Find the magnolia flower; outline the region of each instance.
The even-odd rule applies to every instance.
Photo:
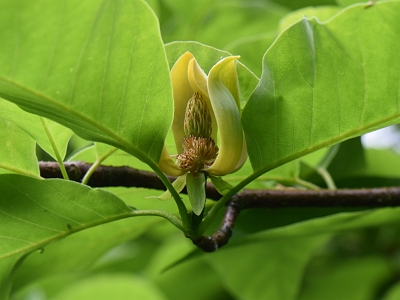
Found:
[[[190,52],[186,52],[177,61],[171,71],[171,75],[174,97],[174,117],[172,129],[178,154],[171,157],[164,146],[159,163],[160,170],[169,175],[180,176],[190,171],[194,173],[204,171],[212,175],[220,176],[235,172],[243,165],[247,157],[247,153],[240,118],[240,107],[237,75],[234,63],[238,56],[226,57],[213,66],[209,73],[208,77],[200,67],[196,60]],[[216,149],[216,142],[219,137],[219,147]]]
[[[190,52],[187,52],[180,57],[172,68],[171,73],[174,101],[174,117],[172,127],[177,153],[171,156],[164,145],[158,167],[165,173],[174,176],[191,175],[191,178],[196,178],[205,173],[209,176],[222,176],[237,171],[244,163],[247,157],[246,147],[240,117],[240,108],[237,73],[234,62],[239,56],[232,56],[222,59],[212,67],[208,75],[206,75]]]

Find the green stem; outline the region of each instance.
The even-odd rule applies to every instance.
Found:
[[[153,170],[159,177],[160,179],[169,191],[174,199],[177,205],[182,221],[184,230],[182,230],[186,233],[191,228],[191,224],[188,211],[182,199],[179,194],[175,189],[172,184],[166,176],[158,167],[158,166],[153,163],[149,164],[149,165]]]
[[[294,182],[307,188],[313,190],[319,190],[320,188],[320,187],[310,182],[303,180],[299,178],[296,178],[294,181]]]
[[[333,159],[336,155],[339,149],[341,144],[337,144],[329,148],[328,152],[326,154],[319,163],[318,166],[319,167],[326,169],[328,168]]]
[[[69,180],[69,177],[65,167],[63,163],[63,160],[60,153],[59,152],[52,135],[50,132],[46,122],[44,118],[42,117],[40,117],[41,122],[44,129],[49,140],[51,145],[54,152],[55,157],[60,167],[61,172],[63,177],[65,180]]]
[[[220,209],[225,206],[226,203],[237,193],[247,185],[263,174],[266,173],[260,170],[252,174],[239,183],[230,190],[219,200],[216,203],[210,210],[204,218],[197,231],[198,235],[200,235],[204,233],[211,224]]]
[[[117,148],[113,148],[100,157],[99,156],[89,169],[84,176],[81,183],[87,185],[90,179],[90,178],[103,161],[119,149]]]
[[[336,186],[333,179],[328,171],[324,168],[318,167],[317,169],[317,173],[321,175],[321,176],[324,180],[327,185],[328,188],[331,189],[336,189]]]
[[[143,215],[143,214],[138,212],[146,212],[144,215],[151,215],[150,211],[151,212],[158,212],[155,215],[161,216],[167,219],[177,227],[186,233],[190,229],[191,225],[188,213],[186,207],[181,198],[179,194],[165,175],[152,161],[145,161],[153,170],[159,177],[171,194],[175,201],[177,205],[182,221],[174,215],[168,213],[163,211],[155,211],[151,210],[141,211],[134,211],[139,215]],[[82,180],[82,184],[87,184],[91,176],[104,160],[119,149],[117,148],[113,148],[105,154],[98,158],[94,164],[90,168],[87,172]]]
[[[316,171],[323,178],[329,189],[336,189],[336,186],[333,179],[330,174],[327,170],[332,161],[336,155],[340,147],[340,144],[336,144],[329,149],[327,153],[322,159],[319,163]]]
[[[176,227],[184,232],[186,228],[183,225],[182,221],[176,216],[165,211],[155,210],[135,210],[129,215],[134,216],[158,216],[168,220],[171,223]]]

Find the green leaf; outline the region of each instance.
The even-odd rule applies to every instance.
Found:
[[[146,164],[139,160],[135,157],[127,153],[122,150],[117,150],[105,159],[102,163],[102,165],[117,166],[129,166],[138,169],[151,171],[151,168]],[[95,143],[94,146],[87,147],[76,153],[68,159],[71,161],[84,161],[89,163],[93,163],[102,155],[110,151],[113,147],[108,145],[99,143]],[[170,153],[176,154],[177,152],[173,136],[172,131],[169,131],[165,141],[165,145]]]
[[[187,173],[186,178],[186,183],[188,194],[189,199],[192,207],[193,212],[198,216],[202,213],[205,203],[206,199],[205,188],[206,180],[204,172],[199,172],[196,176],[191,173]]]
[[[213,45],[220,48],[223,48],[230,43],[238,39],[271,31],[276,30],[279,19],[286,14],[288,10],[280,6],[269,3],[261,2],[249,4],[248,1],[215,1],[217,2],[211,10],[211,16],[204,20],[204,24],[199,24],[201,29],[197,31],[194,37],[197,41]],[[260,49],[262,52],[266,49]]]
[[[39,167],[35,152],[36,144],[34,140],[16,125],[8,121],[2,120],[0,117],[0,141],[1,139],[0,148],[1,153],[0,160],[0,166],[3,170],[0,169],[0,173],[9,172],[17,173],[32,177],[39,177]]]
[[[72,233],[114,220],[129,217],[133,211],[117,197],[105,191],[94,189],[72,182],[60,180],[40,180],[13,174],[2,174],[0,178],[0,189],[2,197],[0,199],[0,216],[1,220],[0,237],[2,244],[0,251],[0,264],[3,266],[0,279],[0,290],[3,290],[16,263],[28,254],[52,242],[65,237]]]
[[[363,149],[360,138],[355,138],[346,141],[341,144],[338,152],[328,169],[329,172],[340,187],[348,187],[352,188],[357,187],[399,186],[400,181],[400,176],[399,172],[400,166],[400,155],[394,151],[389,149]],[[308,176],[307,180],[311,178]]]
[[[352,5],[358,3],[365,3],[369,1],[352,0],[337,0],[335,1],[339,4],[337,5],[347,6]]]
[[[274,0],[275,3],[278,3],[284,6],[288,7],[292,9],[297,9],[309,6],[331,5],[335,5],[336,4],[335,0],[304,0],[300,1],[296,0]]]
[[[383,257],[370,255],[362,257],[353,257],[350,259],[343,258],[337,259],[332,259],[329,263],[323,264],[323,268],[315,270],[309,274],[305,273],[304,286],[298,299],[301,300],[318,300],[322,299],[326,300],[349,299],[355,300],[374,299],[372,295],[376,295],[381,287],[386,281],[390,280],[394,273],[391,269],[389,260]]]
[[[400,208],[381,208],[383,209],[365,210],[357,212],[346,212],[301,222],[289,226],[285,226],[271,230],[268,230],[244,237],[234,243],[241,244],[251,242],[262,242],[268,239],[279,238],[287,238],[332,233],[341,232],[345,230],[353,230],[368,227],[379,226],[393,224],[397,224],[400,217]]]
[[[398,22],[400,7],[400,2],[383,2],[367,9],[362,5],[350,7],[327,23],[322,24],[314,20],[305,19],[286,30],[266,53],[263,63],[263,73],[260,83],[248,102],[242,114],[242,121],[246,136],[249,156],[254,170],[260,174],[306,154],[376,129],[398,122],[400,115],[398,108],[398,80],[400,41],[396,38],[400,33]]]
[[[51,299],[58,300],[68,300],[72,299],[81,300],[93,299],[104,300],[112,299],[119,300],[125,300],[132,297],[139,299],[163,300],[167,299],[159,290],[155,285],[141,277],[128,274],[103,274],[91,278],[85,279],[67,288]]]
[[[400,284],[395,284],[394,286],[389,289],[389,290],[382,299],[385,300],[396,300],[400,298]]]
[[[214,186],[218,191],[221,195],[223,195],[227,193],[233,186],[227,182],[222,179],[222,177],[220,177],[209,175],[210,178]]]
[[[247,299],[294,299],[300,288],[306,264],[315,251],[321,247],[332,234],[355,229],[392,224],[398,225],[400,214],[400,208],[386,208],[359,212],[343,213],[301,222],[294,224],[243,236],[230,241],[229,246],[220,250],[208,257],[212,264],[220,274],[221,278],[225,281],[227,287],[239,297]]]
[[[182,262],[181,260],[194,250],[193,244],[187,239],[183,239],[175,235],[171,235],[164,240],[163,244],[159,246],[149,265],[146,270],[146,275],[154,281],[170,299],[188,299],[193,300],[216,299],[231,299],[224,290],[221,281],[217,275],[203,259],[195,259],[187,260]]]
[[[4,100],[0,100],[0,119],[6,120],[15,124],[32,137],[40,146],[44,150],[56,160],[57,156],[51,142],[52,140],[57,151],[59,152],[62,159],[64,158],[67,150],[68,142],[72,135],[72,131],[67,128],[49,120],[45,120],[43,124],[38,116],[25,112],[16,105],[10,102]],[[45,127],[47,127],[47,133]]]
[[[287,300],[294,299],[300,289],[304,270],[312,254],[327,241],[328,235],[324,236],[312,236],[300,238],[283,239],[277,238],[262,242],[231,247],[223,248],[212,255],[205,257],[219,274],[226,287],[239,299],[274,299]]]
[[[303,8],[288,14],[283,18],[279,21],[279,31],[281,32],[286,29],[286,28],[303,19],[304,17],[309,18],[316,17],[320,22],[324,22],[332,17],[342,9],[336,6],[321,6],[319,7],[309,7]]]
[[[130,241],[136,244],[138,238],[144,233],[158,227],[162,224],[174,234],[178,234],[179,238],[190,246],[191,242],[189,240],[183,239],[181,234],[163,218],[129,218],[86,229],[68,236],[68,238],[59,240],[55,243],[46,246],[43,253],[35,252],[29,255],[18,269],[14,277],[13,292],[19,292],[29,285],[47,285],[46,281],[50,280],[56,275],[63,274],[66,276],[69,274],[76,274],[75,279],[71,278],[72,282],[80,278],[76,276],[86,275],[88,271],[92,270],[96,264],[111,251],[119,245]],[[106,190],[111,192],[130,206],[139,209],[161,209],[173,213],[177,211],[174,201],[160,201],[157,199],[146,198],[158,192],[150,189],[122,188],[110,188]],[[40,269],[40,274],[34,271]],[[165,229],[161,235],[165,236]],[[50,281],[49,285],[54,286]]]
[[[183,190],[186,185],[186,179],[187,175],[185,174],[180,176],[172,183],[172,184],[176,191],[179,193]],[[172,197],[171,192],[170,194],[169,190],[166,190],[164,193],[159,196],[151,196],[151,198],[156,198],[163,201],[168,200],[170,200]]]
[[[161,151],[164,139],[172,120],[172,94],[168,67],[156,17],[146,4],[141,1],[106,0],[102,1],[81,1],[75,0],[65,1],[39,0],[34,2],[26,0],[19,1],[6,0],[0,2],[0,38],[2,45],[0,52],[0,96],[19,105],[23,109],[48,118],[67,126],[84,138],[110,144],[122,149],[149,163],[158,161]]]
[[[257,34],[243,37],[233,41],[223,48],[231,53],[240,54],[240,61],[259,77],[262,71],[262,67],[261,63],[265,50],[269,48],[276,38],[278,34],[275,28],[273,31],[269,31],[264,33]]]
[[[277,183],[291,186],[298,185],[304,185],[308,186],[307,183],[299,179],[299,160],[294,160],[270,171],[261,175],[246,186],[246,188],[259,189],[265,188],[269,188],[273,187]],[[249,160],[248,160],[241,169],[234,173],[224,176],[224,180],[228,182],[229,184],[234,185],[238,184],[242,181],[252,173],[252,169]]]

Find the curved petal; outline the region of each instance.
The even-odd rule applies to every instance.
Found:
[[[207,83],[207,76],[201,68],[195,58],[194,58],[189,62],[188,69],[188,79],[191,86],[194,91],[200,92],[207,98],[209,98]]]
[[[178,59],[171,70],[171,78],[173,91],[174,103],[174,117],[172,125],[172,129],[177,150],[177,153],[183,153],[182,142],[184,136],[184,121],[186,108],[188,100],[192,97],[194,91],[191,86],[188,79],[188,69],[189,63],[194,57],[190,52],[186,52]]]
[[[223,59],[218,62],[213,68],[219,66],[218,68],[220,68],[218,76],[219,76],[219,80],[226,86],[234,98],[238,107],[238,108],[240,112],[240,104],[239,91],[237,71],[235,65],[235,60],[240,58],[240,56],[232,56]]]
[[[244,142],[242,124],[241,126],[239,99],[235,99],[239,93],[238,88],[236,71],[234,67],[234,62],[239,56],[232,56],[223,59],[214,66],[211,70],[208,77],[208,89],[211,103],[216,119],[220,136],[220,142],[219,153],[213,165],[206,171],[211,174],[220,176],[228,174],[236,170],[238,165],[243,161],[243,153]]]
[[[164,144],[158,165],[162,172],[171,176],[180,176],[186,173],[186,171],[179,168],[175,163],[171,157]]]
[[[212,106],[210,102],[207,83],[207,76],[201,68],[194,57],[189,63],[188,70],[188,79],[191,85],[194,90],[201,93],[204,99],[207,104],[211,117],[212,123],[212,132],[211,137],[217,142],[217,136],[218,128]]]
[[[231,173],[233,173],[237,171],[243,166],[247,159],[248,155],[247,151],[247,147],[244,132],[243,134],[243,144],[241,156],[237,164],[234,169]]]

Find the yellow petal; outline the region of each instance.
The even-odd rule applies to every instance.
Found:
[[[246,156],[244,144],[244,137],[241,123],[240,114],[238,83],[237,75],[234,62],[239,56],[232,56],[223,59],[214,66],[210,71],[208,78],[208,91],[218,127],[219,135],[219,153],[214,163],[207,171],[211,174],[221,176],[234,172],[243,164]]]
[[[213,67],[214,71],[212,72],[218,72],[218,78],[228,89],[232,95],[236,102],[237,106],[240,112],[240,104],[239,93],[238,80],[237,73],[235,65],[235,61],[241,57],[239,56],[230,56],[232,57],[227,57],[221,60]],[[211,73],[212,69],[210,72]]]
[[[171,157],[168,151],[164,145],[158,165],[162,172],[171,176],[180,176],[186,173],[186,171],[179,168],[175,163]]]
[[[248,156],[246,142],[244,132],[243,135],[243,144],[241,156],[237,164],[234,169],[231,173],[233,173],[237,171],[243,166],[246,161]]]
[[[191,86],[194,91],[200,92],[203,96],[204,97],[209,98],[207,84],[207,76],[201,68],[197,62],[198,61],[194,58],[189,62],[188,69],[188,79]]]
[[[193,59],[193,55],[189,52],[185,52],[176,62],[171,70],[171,78],[173,91],[174,103],[174,117],[172,125],[172,129],[177,150],[178,154],[183,152],[182,141],[184,137],[184,120],[187,103],[194,93],[194,91],[191,86],[188,79],[188,68],[189,62]]]

